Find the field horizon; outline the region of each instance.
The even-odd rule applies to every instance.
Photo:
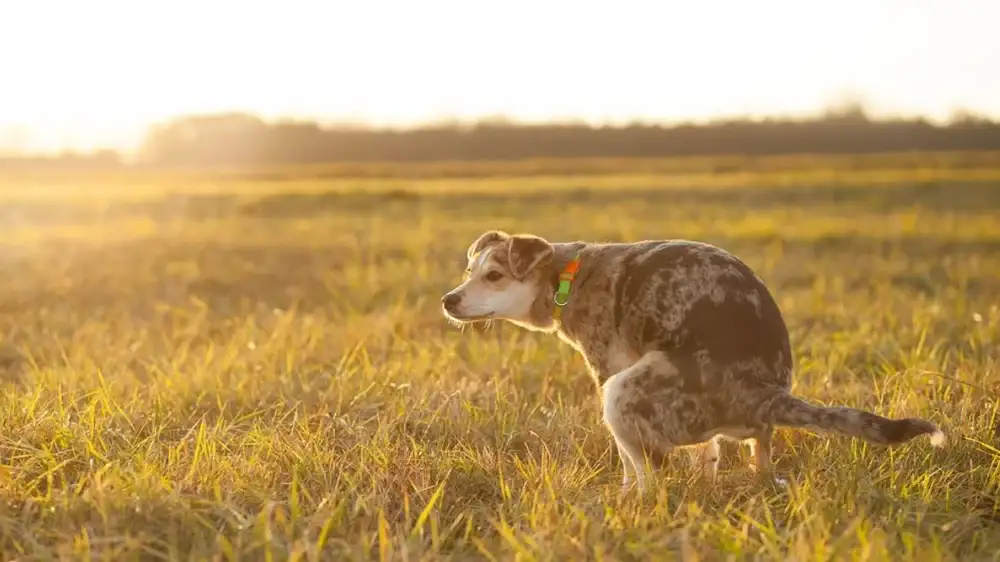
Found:
[[[270,167],[248,170],[17,171],[0,178],[0,554],[2,560],[90,559],[441,560],[995,560],[1000,549],[1000,355],[1000,156],[996,153],[912,153],[856,156],[736,157]],[[619,496],[621,465],[600,417],[598,393],[579,356],[556,338],[497,323],[486,329],[457,329],[442,317],[438,300],[461,276],[466,248],[481,232],[494,228],[564,240],[620,241],[682,237],[717,244],[744,260],[764,279],[786,318],[795,355],[794,393],[813,402],[862,408],[892,418],[921,417],[940,425],[949,441],[939,450],[922,438],[888,450],[830,434],[780,428],[775,439],[775,469],[791,484],[781,491],[751,479],[745,449],[727,442],[715,486],[702,484],[679,450],[645,497]]]

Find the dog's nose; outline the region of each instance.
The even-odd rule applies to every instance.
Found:
[[[448,293],[442,297],[442,303],[445,308],[450,310],[459,304],[461,296],[455,293]]]

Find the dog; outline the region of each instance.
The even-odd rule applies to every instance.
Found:
[[[684,448],[711,482],[716,482],[720,437],[749,443],[752,449],[750,468],[783,485],[771,472],[772,438],[776,426],[813,429],[859,438],[876,445],[896,445],[928,433],[934,446],[944,445],[946,435],[931,422],[916,418],[890,419],[856,408],[815,406],[790,393],[793,361],[787,327],[778,306],[762,280],[739,258],[711,244],[686,240],[649,240],[632,243],[552,243],[538,236],[491,230],[480,235],[467,249],[467,266],[462,283],[441,297],[444,316],[458,325],[500,319],[530,330],[554,333],[582,355],[590,372],[602,392],[603,420],[613,437],[624,468],[621,490],[645,489],[647,472],[675,448]]]

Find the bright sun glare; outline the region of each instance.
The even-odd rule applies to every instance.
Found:
[[[696,119],[745,114],[812,114],[845,92],[860,94],[875,111],[943,117],[960,108],[991,115],[1000,114],[1000,47],[995,31],[1000,5],[992,0],[842,0],[819,3],[785,0],[729,1],[623,0],[615,3],[574,0],[515,0],[493,4],[455,0],[338,2],[294,0],[255,3],[226,0],[151,3],[120,0],[59,1],[10,2],[0,12],[0,52],[5,84],[0,102],[0,148],[43,150],[134,147],[150,122],[188,113],[247,110],[263,115],[405,124],[452,117],[470,118],[500,114],[521,120],[580,119],[605,122]]]

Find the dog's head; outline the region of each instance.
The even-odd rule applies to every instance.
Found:
[[[542,321],[538,313],[538,303],[544,302],[549,290],[548,283],[554,252],[553,246],[544,239],[531,235],[511,235],[501,231],[492,230],[482,234],[467,250],[468,263],[463,282],[442,297],[444,315],[455,322],[466,323],[494,319],[507,320],[526,327],[544,327],[537,325]]]

